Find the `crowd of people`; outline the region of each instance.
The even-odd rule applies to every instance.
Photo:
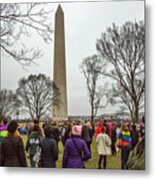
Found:
[[[46,122],[41,125],[38,120],[34,120],[32,125],[28,124],[25,128],[21,128],[17,121],[12,121],[8,123],[5,118],[1,120],[0,131],[0,165],[10,167],[27,167],[29,163],[31,167],[44,167],[53,168],[57,167],[57,161],[59,157],[59,143],[62,143],[63,147],[62,168],[85,168],[85,162],[93,160],[94,157],[91,146],[93,141],[95,141],[95,145],[98,153],[98,162],[96,162],[96,166],[99,169],[107,169],[107,160],[108,156],[112,156],[116,157],[117,153],[121,150],[120,162],[121,160],[121,169],[145,169],[145,123],[144,118],[141,123],[137,124],[123,121],[113,122],[114,121],[99,120],[97,125],[93,123],[89,120],[84,121],[76,121],[72,123],[65,121],[63,125],[58,126],[56,122]],[[22,131],[26,138],[26,145],[23,144],[22,135]]]

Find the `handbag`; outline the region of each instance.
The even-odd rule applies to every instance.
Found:
[[[41,157],[41,148],[38,146],[36,150],[36,152],[33,157],[33,161],[37,162],[38,163],[40,161]]]

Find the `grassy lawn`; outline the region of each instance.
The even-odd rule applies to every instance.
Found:
[[[85,163],[86,168],[89,169],[97,169],[98,163],[98,156],[96,144],[95,140],[94,140],[91,146],[92,152],[92,160]],[[107,169],[121,169],[120,153],[119,151],[116,156],[117,157],[112,156],[108,156],[107,161]],[[57,168],[61,168],[62,161],[63,151],[63,146],[61,142],[59,142],[59,158],[57,162]],[[27,138],[26,136],[22,136],[23,138],[24,145],[25,145]],[[28,164],[29,166],[29,159],[27,159]]]

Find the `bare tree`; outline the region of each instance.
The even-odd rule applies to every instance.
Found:
[[[16,100],[17,99],[15,93],[14,94],[12,90],[3,89],[1,90],[0,91],[0,115],[6,117],[7,117],[11,116],[17,112],[15,112],[16,110],[16,106],[15,108]]]
[[[105,65],[97,55],[93,55],[93,56],[85,58],[81,64],[80,67],[84,76],[86,80],[88,93],[89,95],[89,101],[91,108],[91,120],[93,123],[95,116],[96,116],[99,109],[100,108],[106,107],[108,103],[108,101],[104,104],[106,105],[101,105],[102,100],[103,98],[106,94],[106,90],[104,84],[104,83],[103,79],[100,85],[99,81],[100,83],[101,70],[103,70],[103,66],[105,69]]]
[[[28,65],[36,59],[40,57],[41,57],[41,51],[38,49],[30,48],[21,40],[23,36],[30,38],[31,36],[31,31],[34,35],[35,34],[34,30],[35,31],[47,42],[51,41],[51,33],[53,32],[51,23],[49,20],[52,11],[48,11],[44,9],[47,8],[47,3],[43,4],[39,3],[31,3],[23,4],[25,3],[17,4],[10,4],[6,3],[4,4],[0,4],[0,49],[2,54],[11,56],[13,58],[21,64],[24,65]]]
[[[47,116],[52,113],[52,104],[59,105],[59,91],[55,85],[50,79],[50,78],[42,74],[38,74],[40,75],[30,75],[27,79],[25,78],[20,79],[19,83],[19,86],[16,92],[17,92],[18,100],[20,101],[21,105],[24,109],[30,116],[33,119],[37,118],[39,121],[42,117]]]
[[[126,22],[123,26],[119,28],[114,23],[112,28],[107,28],[107,32],[103,33],[101,38],[97,40],[97,49],[102,57],[110,64],[110,68],[103,74],[114,80],[114,84],[113,82],[112,87],[111,93],[112,91],[113,98],[116,102],[118,104],[125,107],[130,113],[133,121],[137,122],[139,118],[139,110],[144,107],[144,97],[145,85],[144,70],[145,48],[145,34],[144,21],[138,23]]]

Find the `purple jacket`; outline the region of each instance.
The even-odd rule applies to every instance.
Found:
[[[84,166],[83,161],[86,160],[90,159],[91,157],[90,153],[85,142],[81,139],[78,137],[73,137],[75,138],[68,139],[65,144],[63,158],[62,167],[65,168],[83,168]],[[82,154],[84,154],[83,158],[82,155]]]
[[[2,131],[7,130],[8,126],[7,125],[3,125],[1,126],[0,127],[0,131]]]

